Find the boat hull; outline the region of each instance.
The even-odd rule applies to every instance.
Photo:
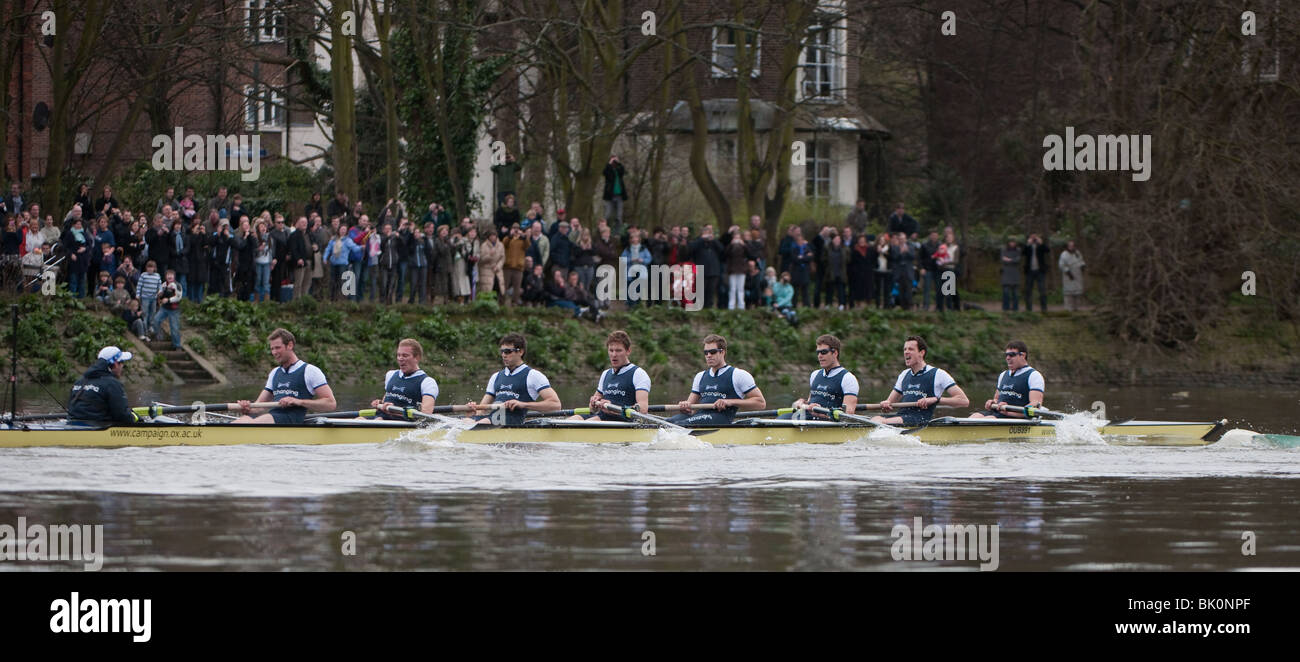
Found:
[[[95,447],[273,445],[325,445],[381,443],[406,436],[424,441],[452,439],[460,443],[493,444],[546,444],[550,443],[617,444],[652,443],[659,437],[659,429],[651,426],[597,422],[566,422],[505,428],[482,426],[465,430],[421,428],[409,423],[381,421],[329,421],[325,423],[296,426],[256,425],[140,425],[79,429],[56,426],[29,426],[24,429],[0,430],[0,447]],[[841,444],[867,439],[876,428],[865,425],[845,425],[816,421],[766,421],[757,423],[690,430],[693,437],[717,445]],[[929,445],[1002,442],[1046,442],[1056,438],[1056,427],[1048,421],[1008,421],[1004,419],[941,419],[925,427],[904,431]],[[1131,422],[1105,426],[1101,430],[1109,442],[1124,445],[1206,445],[1220,425],[1213,423]]]

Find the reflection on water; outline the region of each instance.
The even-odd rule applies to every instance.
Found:
[[[1293,504],[1300,500],[1300,483],[1266,478],[1152,480],[1091,479],[1065,482],[1001,481],[952,481],[922,486],[892,483],[864,484],[815,489],[777,488],[630,489],[619,491],[540,491],[427,493],[402,490],[374,490],[304,498],[169,497],[111,493],[0,494],[0,523],[14,524],[21,514],[31,523],[104,523],[106,569],[483,570],[491,569],[820,570],[975,570],[975,562],[898,562],[891,559],[892,528],[920,517],[928,524],[997,524],[1000,528],[1000,570],[1121,569],[1200,570],[1300,567],[1300,532],[1296,531]],[[345,530],[356,533],[356,556],[341,554]],[[1255,533],[1257,555],[1242,555],[1243,531]],[[32,568],[32,564],[7,562],[0,569]],[[654,555],[646,547],[653,531]]]

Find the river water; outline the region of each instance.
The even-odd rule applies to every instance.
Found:
[[[588,446],[523,447],[430,443],[410,438],[372,446],[187,447],[100,449],[0,449],[0,522],[104,524],[104,569],[294,569],[321,570],[435,569],[914,570],[977,570],[979,560],[897,560],[901,526],[997,526],[998,570],[1150,569],[1169,570],[1300,569],[1300,528],[1294,505],[1300,501],[1300,450],[1276,448],[1235,436],[1228,442],[1193,448],[1123,448],[1085,439],[1044,444],[991,444],[933,447],[887,438],[830,446],[661,448]],[[1187,388],[1078,389],[1049,392],[1048,404],[1062,410],[1083,410],[1102,400],[1111,419],[1230,420],[1229,427],[1295,435],[1299,391]],[[46,395],[24,388],[19,409],[53,409]],[[80,567],[79,563],[0,562],[0,570]],[[194,395],[164,391],[138,394],[140,401],[190,402]],[[359,406],[373,396],[359,389],[342,389],[340,406]],[[253,394],[220,388],[198,398],[212,403]],[[586,398],[587,390],[562,391],[567,407]],[[444,402],[462,402],[474,393],[447,393]],[[770,405],[793,394],[768,392]],[[967,389],[974,400],[988,397],[979,389]]]

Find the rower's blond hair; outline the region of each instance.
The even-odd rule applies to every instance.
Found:
[[[411,348],[412,353],[417,360],[422,359],[423,355],[423,350],[421,345],[415,338],[405,338],[398,342],[398,349],[404,346]]]
[[[726,351],[727,347],[726,339],[723,336],[716,334],[708,334],[703,340],[703,344],[715,344],[718,349]]]

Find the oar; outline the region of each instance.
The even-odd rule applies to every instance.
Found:
[[[605,409],[611,413],[620,414],[628,418],[632,418],[653,424],[659,427],[669,429],[683,433],[688,433],[691,431],[684,427],[660,417],[642,413],[631,407],[624,407],[620,408],[612,403],[606,403]]]
[[[161,406],[157,405],[136,407],[132,409],[137,415],[155,417],[161,415],[177,413],[193,413],[202,410],[206,412],[241,411],[239,403],[210,403],[212,404],[175,406]],[[279,406],[278,402],[272,401],[265,402],[250,402],[250,409],[271,409]]]
[[[454,418],[438,413],[440,410],[450,412],[473,412],[472,408],[467,405],[446,405],[434,407],[434,413],[426,413],[414,408],[406,408],[402,410],[405,417],[411,420],[418,418],[446,423],[460,423],[463,419]],[[492,414],[488,421],[494,425],[503,425],[505,408],[503,403],[490,403],[479,407],[494,410]]]
[[[307,415],[306,419],[331,418],[355,418],[362,417],[367,418],[376,416],[379,412],[375,409],[365,409],[361,410],[329,412],[312,414]]]
[[[565,409],[547,412],[534,411],[530,411],[525,415],[528,417],[554,417],[558,416],[589,415],[593,412],[589,407],[582,407],[584,408]]]
[[[663,404],[659,405],[650,405],[647,410],[649,412],[662,412],[679,411],[681,407],[677,404]],[[714,409],[713,403],[695,403],[687,406],[692,410],[699,411],[703,410]]]
[[[868,404],[858,404],[855,409],[855,411],[870,411],[881,410],[884,408],[878,403],[872,403]],[[915,408],[919,406],[919,403],[915,402],[900,402],[891,404],[891,409],[910,408]]]
[[[865,424],[877,427],[886,427],[885,424],[875,422],[869,418],[844,412],[838,408],[833,410],[818,406],[811,406],[806,409],[822,415],[827,416],[837,421],[843,420],[847,420]]]
[[[750,411],[738,412],[735,418],[769,417],[774,416],[779,416],[789,414],[794,414],[795,408],[781,408],[779,409],[769,409]]]
[[[1024,414],[1029,418],[1038,417],[1059,420],[1066,418],[1065,414],[1057,412],[1041,407],[1026,407],[1007,405],[1006,410]]]
[[[227,414],[222,414],[213,412],[209,412],[205,410],[205,415],[211,415],[220,418],[229,420],[233,420],[237,418],[236,416],[232,416]],[[167,407],[171,406],[175,406],[168,403],[160,402],[155,402],[153,406]]]

